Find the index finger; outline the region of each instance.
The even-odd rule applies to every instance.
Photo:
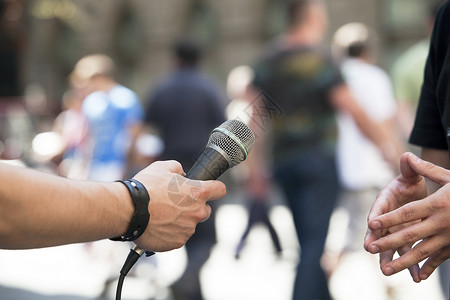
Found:
[[[369,212],[367,219],[367,223],[368,227],[364,240],[364,248],[369,252],[369,245],[376,240],[380,238],[385,234],[386,230],[384,231],[380,230],[381,226],[373,221],[376,217],[384,214],[384,213],[388,212],[388,203],[390,202],[389,198],[393,196],[388,187],[379,192]]]
[[[450,181],[450,171],[442,167],[436,165],[432,163],[421,159],[411,153],[407,156],[409,165],[414,171],[414,172],[427,178],[434,182],[439,184],[444,185]]]
[[[378,230],[387,229],[392,227],[420,220],[427,217],[429,214],[429,206],[424,200],[419,200],[407,204],[390,212],[377,216],[368,222],[369,227],[373,230]]]
[[[366,251],[371,252],[369,249],[369,246],[375,241],[382,237],[383,235],[382,233],[373,231],[368,228],[365,236],[363,246]]]
[[[185,173],[182,166],[178,161],[174,160],[167,160],[169,161],[164,161],[159,163],[163,163],[167,164],[167,167],[170,172],[185,176]]]

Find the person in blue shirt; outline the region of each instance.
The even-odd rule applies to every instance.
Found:
[[[82,110],[88,122],[90,142],[88,179],[96,181],[109,181],[124,178],[127,173],[130,154],[141,128],[144,113],[139,99],[135,92],[117,83],[114,77],[114,63],[107,55],[96,54],[83,57],[75,66],[72,76],[73,81],[83,82],[91,93],[84,100]]]

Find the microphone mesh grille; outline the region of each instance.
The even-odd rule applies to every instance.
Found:
[[[218,128],[214,129],[208,141],[208,145],[215,145],[224,151],[229,156],[230,168],[240,163],[245,160],[248,154],[254,145],[255,137],[253,133],[249,127],[241,121],[237,120],[229,120],[221,124]]]

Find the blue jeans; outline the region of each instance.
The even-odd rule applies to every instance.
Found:
[[[328,229],[330,217],[338,199],[339,187],[338,178],[334,156],[320,151],[312,151],[298,156],[286,163],[278,165],[275,170],[275,177],[286,198],[291,209],[301,250],[294,287],[293,300],[330,300],[326,276],[320,264]]]

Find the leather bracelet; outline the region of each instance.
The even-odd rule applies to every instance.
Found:
[[[148,208],[149,203],[150,199],[147,191],[144,185],[138,181],[134,179],[129,179],[125,180],[118,180],[115,182],[120,182],[124,184],[128,189],[135,207],[135,212],[131,221],[129,227],[127,231],[124,235],[116,237],[110,238],[110,240],[117,241],[134,241],[142,235],[146,229],[149,221],[150,216]]]

